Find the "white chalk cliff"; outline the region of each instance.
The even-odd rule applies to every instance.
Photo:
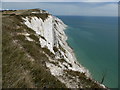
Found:
[[[77,76],[71,77],[73,79],[69,79],[70,75],[66,76],[66,74],[65,70],[74,71],[81,72],[79,73],[84,73],[86,76],[86,78],[91,78],[91,77],[88,70],[83,67],[83,66],[78,63],[76,59],[72,49],[69,47],[66,41],[67,40],[67,36],[66,36],[64,31],[67,27],[67,25],[66,25],[58,18],[49,14],[47,18],[44,20],[39,17],[35,16],[33,16],[29,17],[27,16],[21,19],[25,20],[23,22],[26,26],[30,28],[36,32],[36,36],[39,37],[39,44],[40,44],[42,48],[46,48],[51,51],[50,52],[54,54],[56,56],[53,58],[51,57],[45,53],[46,55],[49,59],[50,60],[46,62],[46,68],[47,66],[50,70],[51,74],[55,76],[57,78],[69,88],[77,88],[81,87],[82,89],[82,85],[80,86],[79,87],[80,80]],[[29,37],[29,33],[26,37],[27,40],[29,41],[33,41],[32,38]],[[99,85],[104,88],[105,86],[101,84]],[[54,63],[53,62],[58,64],[56,65],[57,64],[52,64]],[[32,12],[35,13],[37,14],[37,12]],[[97,82],[95,81],[95,83],[99,83]],[[64,61],[59,61],[62,60]]]

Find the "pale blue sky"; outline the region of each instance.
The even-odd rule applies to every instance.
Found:
[[[0,1],[9,2],[118,2],[120,0],[2,0]]]
[[[55,15],[70,15],[85,16],[117,16],[118,14],[118,6],[117,2],[48,2],[50,3],[46,2],[6,2],[2,3],[2,8],[5,9],[23,9],[38,8],[46,10],[52,14]],[[8,1],[10,0],[6,0]],[[101,0],[97,0],[99,1]]]

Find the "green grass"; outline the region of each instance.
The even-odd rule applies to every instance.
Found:
[[[27,16],[31,17],[33,16],[37,16],[38,18],[42,18],[44,21],[48,16],[48,14],[39,14],[41,15],[27,13],[32,11],[25,12],[27,11],[22,10],[20,11],[15,11],[13,12],[20,13],[19,15],[13,15],[3,16],[2,29],[2,72],[2,82],[3,88],[56,88],[54,89],[61,88],[66,88],[65,84],[61,83],[57,78],[52,75],[51,74],[49,68],[47,68],[45,62],[49,62],[49,58],[42,52],[44,52],[52,58],[55,59],[55,55],[51,52],[49,51],[47,47],[41,48],[41,46],[39,43],[39,38],[35,35],[35,31],[34,31],[23,24],[20,22],[24,22],[25,21],[20,18]],[[87,79],[84,73],[76,72],[78,71],[65,70],[66,74],[64,75],[69,76],[69,75],[72,76],[68,78],[70,78],[78,76],[78,77],[80,81],[79,86],[81,86],[81,85],[86,88],[90,87],[93,88],[99,88],[101,87],[97,84],[91,79]],[[18,33],[29,33],[30,35],[29,37],[33,39],[37,42],[33,42],[27,41],[25,36],[23,35],[18,35]],[[72,68],[72,65],[67,62],[63,59],[62,59],[57,60],[61,62],[61,63],[65,62],[68,63]],[[50,62],[53,64],[57,66],[58,66],[58,62]],[[59,45],[59,48],[64,52],[66,51]],[[55,47],[54,46],[54,51],[56,52],[59,50]],[[45,40],[46,40],[44,37],[40,36],[42,38]],[[13,11],[7,11],[10,13]]]
[[[46,54],[54,55],[46,48],[41,48],[41,47],[38,43],[30,42],[25,39],[25,36],[21,35],[17,35],[17,33],[23,32],[27,32],[31,34],[30,37],[36,41],[37,42],[38,40],[38,39],[34,34],[33,30],[30,29],[18,22],[22,21],[19,19],[21,18],[11,17],[8,18],[4,16],[2,26],[3,31],[2,33],[3,37],[2,42],[3,48],[2,46],[3,58],[2,66],[3,68],[2,70],[3,76],[2,78],[3,88],[35,88],[33,87],[42,88],[48,87],[53,88],[65,88],[65,85],[63,84],[51,74],[48,68],[46,67],[45,62],[49,60],[48,59],[47,57],[43,52],[43,50],[48,53]],[[16,28],[18,24],[20,27],[21,28],[17,29]],[[17,40],[16,44],[12,41]],[[30,57],[27,56],[29,55]],[[31,60],[33,59],[34,61]]]
[[[31,14],[23,14],[20,16],[25,17],[29,16],[27,17],[31,16],[29,17],[35,16],[42,19],[43,21],[47,18],[49,14],[44,13],[46,14],[33,14],[29,13]]]
[[[33,34],[32,33],[29,37],[33,39],[34,40],[39,43],[39,38]]]

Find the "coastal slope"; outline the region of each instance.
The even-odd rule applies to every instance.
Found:
[[[78,63],[76,59],[72,49],[68,46],[67,41],[66,43],[67,37],[64,31],[67,27],[60,19],[48,13],[47,11],[38,9],[29,9],[27,10],[6,10],[2,11],[2,18],[3,20],[2,25],[3,33],[2,31],[3,37],[3,44],[2,42],[3,48],[3,88],[12,88],[19,87],[24,88],[22,87],[29,88],[106,88],[104,85],[92,79],[88,70]]]

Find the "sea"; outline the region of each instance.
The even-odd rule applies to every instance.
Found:
[[[67,26],[68,24],[67,30],[66,28],[65,32],[68,37],[68,39],[67,41],[74,51],[74,52],[79,63],[81,64],[89,70],[93,78],[94,79],[102,83],[108,87],[111,88],[118,88],[118,18],[116,17],[98,16],[56,16],[59,17]]]

